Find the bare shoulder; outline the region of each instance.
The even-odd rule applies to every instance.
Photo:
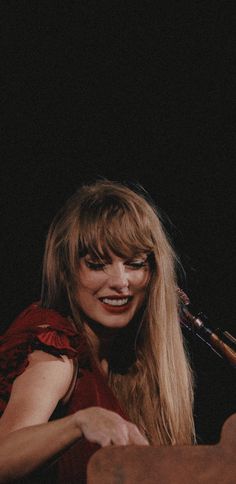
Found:
[[[65,355],[55,356],[51,354],[41,350],[37,350],[29,354],[28,359],[29,363],[24,373],[26,374],[28,371],[28,375],[32,370],[37,371],[43,371],[47,368],[48,375],[55,374],[59,371],[61,375],[57,375],[63,377],[66,373],[70,374],[73,369],[73,360]]]
[[[14,430],[24,427],[43,423],[48,421],[56,406],[59,401],[64,399],[71,387],[75,372],[75,368],[73,360],[64,355],[59,357],[50,354],[40,350],[36,350],[28,356],[29,363],[24,372],[16,378],[13,384],[10,399],[3,415],[0,420],[0,428],[3,433],[7,433]]]

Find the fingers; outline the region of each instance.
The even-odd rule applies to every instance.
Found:
[[[104,447],[109,445],[120,446],[129,445],[130,441],[129,434],[129,430],[127,424],[127,422],[121,419],[121,420],[118,425],[109,430],[109,434],[105,435],[101,445]]]
[[[149,445],[147,440],[140,432],[134,424],[124,419],[119,415],[114,412],[98,407],[90,407],[90,408],[78,411],[76,415],[76,420],[84,436],[88,441],[97,443],[103,447],[106,447],[110,445],[122,446],[127,445]]]
[[[128,421],[122,419],[119,426],[119,430],[115,435],[113,438],[113,445],[149,445],[149,443],[146,438],[142,435],[136,425]]]
[[[149,443],[147,439],[141,434],[137,427],[133,423],[129,422],[128,421],[129,435],[129,443],[135,445],[149,445]]]
[[[150,444],[147,440],[140,432],[137,427],[133,423],[123,420],[120,424],[118,428],[114,429],[115,431],[108,437],[103,439],[102,446],[116,445],[115,446],[138,445],[147,446]]]

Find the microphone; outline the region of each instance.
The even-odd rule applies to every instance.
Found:
[[[197,336],[207,344],[218,356],[222,358],[232,366],[236,369],[236,339],[227,331],[222,331],[219,327],[214,331],[205,325],[205,324],[200,317],[200,313],[196,316],[191,313],[188,308],[190,301],[188,297],[182,289],[178,288],[177,291],[179,298],[179,304],[180,324],[185,327]]]

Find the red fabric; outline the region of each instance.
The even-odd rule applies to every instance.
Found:
[[[28,363],[28,355],[37,348],[57,356],[64,354],[71,358],[77,358],[79,368],[75,386],[69,401],[63,409],[63,415],[69,415],[79,410],[93,406],[99,406],[115,412],[127,419],[118,402],[108,385],[106,379],[95,364],[93,358],[89,358],[88,348],[85,339],[77,333],[70,321],[53,310],[40,308],[35,302],[20,314],[0,340],[0,413],[2,413],[8,401],[14,379],[23,372]],[[89,458],[99,448],[98,444],[93,444],[82,438],[72,447],[64,453],[55,466],[56,482],[60,484],[70,483],[71,484],[86,483],[86,469]]]

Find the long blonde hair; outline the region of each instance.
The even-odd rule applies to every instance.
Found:
[[[72,317],[79,330],[83,331],[83,322],[74,296],[79,258],[88,253],[101,257],[109,250],[122,257],[130,256],[141,251],[148,254],[152,273],[143,308],[136,317],[136,321],[123,330],[111,353],[109,379],[110,386],[130,418],[148,438],[152,444],[189,444],[193,442],[194,430],[192,407],[193,403],[192,376],[185,350],[178,314],[178,301],[176,275],[176,257],[161,222],[155,207],[145,195],[120,183],[103,180],[82,186],[68,201],[52,222],[47,239],[44,260],[42,294],[41,303],[43,307],[53,308]],[[125,360],[120,355],[126,355]]]

